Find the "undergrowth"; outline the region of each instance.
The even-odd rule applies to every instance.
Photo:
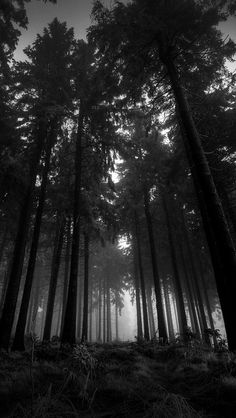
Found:
[[[0,352],[0,417],[23,418],[98,417],[171,418],[236,417],[236,365],[235,356],[224,349],[214,351],[202,343],[193,338],[186,342],[178,340],[169,345],[161,345],[155,340],[147,343],[143,341],[109,344],[78,344],[72,348],[68,346],[60,347],[58,341],[42,343],[32,339],[25,354]]]

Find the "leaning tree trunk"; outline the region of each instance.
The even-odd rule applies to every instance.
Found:
[[[82,342],[87,341],[88,337],[88,300],[89,294],[88,296],[89,272],[89,236],[87,232],[85,232],[84,235],[84,295],[83,310],[83,314],[82,333],[81,338]],[[92,313],[92,309],[91,307],[91,311]]]
[[[76,312],[77,290],[77,286],[79,258],[80,230],[80,209],[81,187],[82,159],[82,146],[83,124],[84,119],[83,108],[83,104],[81,101],[80,105],[80,109],[78,121],[78,127],[76,141],[76,152],[74,168],[75,172],[74,200],[73,205],[73,230],[72,241],[71,264],[68,292],[67,301],[65,312],[64,324],[63,328],[61,341],[64,343],[75,344],[76,340],[75,336],[76,332]]]
[[[43,171],[41,187],[40,192],[38,205],[35,219],[33,235],[30,252],[27,271],[26,276],[23,293],[19,314],[14,338],[13,343],[12,350],[23,351],[25,350],[24,341],[25,328],[27,319],[27,315],[29,304],[34,275],[38,245],[39,241],[42,217],[44,207],[46,192],[48,176],[50,165],[51,150],[54,142],[55,134],[55,120],[51,126],[51,130],[46,148],[45,161],[45,165]]]
[[[28,232],[30,224],[30,218],[32,209],[33,195],[36,179],[38,166],[41,155],[43,144],[46,134],[46,129],[44,121],[39,123],[37,137],[36,148],[33,154],[30,166],[30,175],[29,184],[26,191],[21,208],[18,223],[18,228],[15,240],[15,244],[13,254],[11,271],[8,284],[0,325],[0,348],[9,349],[10,341],[14,320],[22,272]]]
[[[139,272],[141,289],[142,302],[143,312],[144,335],[145,340],[149,341],[150,337],[149,332],[148,320],[147,307],[146,294],[144,277],[143,272],[142,258],[139,232],[138,223],[138,217],[136,211],[134,212],[135,230],[135,246],[134,251],[137,251],[137,259],[139,268]]]
[[[51,275],[49,288],[46,315],[43,338],[44,341],[50,340],[51,331],[53,315],[54,305],[59,271],[61,259],[61,255],[63,243],[64,232],[65,224],[65,219],[63,215],[63,218],[58,221],[58,223],[55,240],[53,256],[52,261]]]
[[[156,304],[158,319],[158,323],[159,339],[163,340],[164,343],[167,339],[167,334],[165,322],[163,302],[161,292],[161,288],[160,279],[157,262],[156,249],[155,241],[153,231],[152,219],[151,217],[149,199],[148,191],[144,188],[144,206],[146,219],[148,230],[149,241],[151,254],[152,267],[153,275],[154,286],[156,299]]]
[[[216,282],[224,320],[230,350],[236,350],[236,335],[235,331],[236,325],[236,316],[232,314],[235,307],[236,281],[236,257],[235,250],[219,197],[216,189],[206,157],[202,147],[201,140],[195,125],[187,99],[182,86],[174,63],[162,42],[160,50],[160,56],[166,67],[169,76],[181,119],[186,135],[193,162],[194,162],[197,179],[201,189],[208,214],[211,218],[212,228],[217,249],[222,263],[224,276],[223,278],[216,274]],[[216,263],[219,264],[217,259]]]
[[[174,243],[173,228],[170,215],[166,197],[164,193],[162,193],[163,206],[166,218],[167,230],[171,256],[171,260],[173,269],[174,277],[174,283],[176,294],[177,306],[179,317],[180,330],[180,334],[184,337],[184,333],[187,329],[188,324],[187,323],[186,313],[185,310],[183,294],[179,272],[177,260],[177,256],[175,247]]]

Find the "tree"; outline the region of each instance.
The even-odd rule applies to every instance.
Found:
[[[201,69],[206,67],[206,63],[216,71],[222,66],[225,57],[230,56],[235,52],[235,46],[231,40],[225,46],[219,32],[215,29],[215,25],[227,16],[222,12],[222,3],[212,7],[211,2],[202,5],[194,1],[189,2],[184,0],[174,3],[170,0],[166,3],[149,0],[137,0],[126,6],[118,2],[113,10],[109,11],[101,6],[101,2],[96,2],[93,13],[98,25],[90,28],[90,36],[96,42],[103,52],[105,47],[107,57],[115,63],[122,63],[122,76],[127,78],[131,75],[142,80],[142,84],[148,83],[148,79],[159,75],[162,70],[166,71],[178,109],[179,114],[184,128],[190,152],[194,163],[199,184],[201,188],[208,213],[211,217],[214,236],[221,260],[227,286],[223,285],[223,280],[216,277],[218,290],[227,331],[229,345],[231,349],[236,349],[235,322],[232,313],[234,305],[235,284],[236,264],[236,258],[235,251],[221,204],[202,146],[200,137],[189,106],[182,80],[182,72],[185,67],[188,57],[188,67],[200,66],[196,59],[191,59],[190,54],[194,57],[197,53],[201,58]],[[105,39],[106,31],[112,27],[114,36]],[[119,35],[115,29],[123,28]],[[121,21],[126,23],[121,25]],[[195,37],[197,32],[197,42]]]

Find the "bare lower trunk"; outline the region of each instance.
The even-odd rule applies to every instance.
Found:
[[[216,248],[221,261],[223,277],[216,273],[220,261],[216,260],[214,255],[215,251],[211,251],[213,265],[217,266],[215,269],[216,275],[216,282],[227,334],[229,350],[236,350],[236,335],[235,331],[236,325],[236,316],[231,314],[234,310],[236,289],[236,255],[233,243],[218,194],[211,174],[207,160],[202,147],[200,138],[193,120],[187,100],[172,58],[163,49],[163,44],[162,47],[161,57],[166,67],[178,107],[181,119],[185,132],[195,169],[197,180],[201,189],[208,215],[211,218],[212,232],[214,236]],[[207,234],[209,249],[212,245],[212,241]]]
[[[76,328],[77,288],[79,257],[80,233],[80,208],[81,186],[82,158],[82,146],[83,124],[84,117],[83,112],[83,105],[81,102],[80,107],[80,111],[78,121],[78,126],[76,142],[75,170],[75,178],[73,210],[73,224],[72,247],[71,258],[70,275],[66,308],[65,311],[65,315],[61,341],[64,343],[75,344],[76,340]]]
[[[150,338],[149,332],[148,319],[147,309],[146,294],[144,277],[143,272],[141,249],[139,233],[138,226],[138,219],[136,211],[135,214],[135,233],[137,252],[137,257],[139,269],[140,282],[141,288],[142,303],[143,313],[144,334],[144,337],[148,342]]]
[[[89,278],[89,238],[88,233],[84,233],[84,293],[83,312],[83,316],[82,333],[81,340],[83,341],[87,341],[88,335],[88,299],[89,295],[88,294],[89,282],[88,284]]]
[[[150,212],[149,203],[149,196],[147,190],[144,190],[144,206],[146,219],[148,230],[149,241],[151,254],[152,267],[153,275],[154,286],[156,299],[156,306],[158,318],[158,323],[159,339],[165,342],[167,339],[167,334],[164,316],[164,311],[163,302],[161,294],[161,290],[160,279],[157,262],[156,248],[153,230],[152,220]]]
[[[54,306],[57,286],[58,276],[61,259],[61,254],[63,242],[65,222],[65,217],[59,220],[59,224],[58,224],[54,247],[54,250],[52,264],[49,291],[47,306],[45,325],[43,339],[46,340],[50,340],[52,324]]]
[[[0,325],[0,348],[9,349],[10,341],[14,320],[22,272],[26,245],[32,208],[33,198],[33,194],[36,180],[37,170],[46,133],[44,122],[40,122],[37,137],[37,143],[31,163],[29,184],[26,191],[20,211],[18,223],[18,228],[15,240],[15,244],[13,254],[11,271],[8,284]]]

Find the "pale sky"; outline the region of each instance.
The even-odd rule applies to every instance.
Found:
[[[90,18],[93,2],[93,0],[57,0],[57,4],[53,4],[49,2],[45,3],[41,0],[31,0],[26,6],[29,21],[28,30],[21,29],[22,34],[19,41],[15,54],[15,59],[20,60],[24,59],[23,49],[34,41],[38,33],[42,33],[44,27],[46,27],[56,16],[61,22],[66,21],[68,28],[73,27],[74,29],[76,38],[80,39],[82,38],[86,39],[86,29],[90,26],[91,22]],[[230,20],[221,24],[220,27],[225,36],[229,35],[233,39],[236,41],[236,17],[228,19]],[[104,0],[103,3],[107,6],[112,5],[112,0]],[[231,70],[236,68],[236,63],[230,65]],[[123,0],[123,3],[127,3],[127,0]]]

